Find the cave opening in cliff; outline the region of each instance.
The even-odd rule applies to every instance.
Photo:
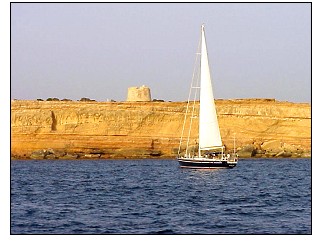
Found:
[[[57,122],[55,114],[52,110],[51,112],[52,121],[51,128],[52,131],[56,131],[57,129]]]

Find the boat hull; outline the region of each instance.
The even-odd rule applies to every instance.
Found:
[[[181,168],[185,168],[204,169],[218,169],[229,168],[233,168],[236,166],[237,162],[235,161],[219,160],[205,159],[199,159],[191,158],[193,159],[183,158],[178,158],[178,162],[179,162]]]

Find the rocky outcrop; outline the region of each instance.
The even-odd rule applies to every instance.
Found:
[[[101,102],[89,101],[85,102],[71,101],[27,101],[13,100],[11,104],[11,152],[12,158],[59,159],[68,159],[85,158],[89,159],[124,158],[132,158],[175,157],[178,149],[186,107],[186,102]],[[237,151],[240,157],[310,157],[311,141],[311,104],[299,103],[281,102],[270,99],[243,99],[241,100],[217,100],[216,105],[222,139],[227,149],[232,151],[234,144],[234,134]]]

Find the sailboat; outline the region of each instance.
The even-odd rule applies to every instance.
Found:
[[[232,168],[236,166],[239,158],[235,152],[235,137],[234,140],[234,148],[233,152],[225,152],[225,147],[222,143],[220,131],[215,106],[210,71],[209,67],[204,24],[201,27],[201,35],[196,58],[191,87],[188,100],[182,131],[178,153],[178,161],[181,168]],[[198,120],[198,126],[195,131],[192,129],[195,123],[195,120]],[[194,132],[196,136],[191,136]]]

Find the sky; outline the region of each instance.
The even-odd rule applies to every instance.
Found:
[[[61,99],[65,98],[75,100],[85,97],[99,101],[110,99],[121,101],[126,100],[128,87],[145,85],[151,88],[152,99],[162,99],[166,101],[185,101],[188,97],[200,34],[201,23],[205,24],[208,53],[215,99],[264,98],[273,98],[283,101],[311,103],[311,8],[309,3],[169,3],[11,3],[11,99],[33,100],[54,97]]]

